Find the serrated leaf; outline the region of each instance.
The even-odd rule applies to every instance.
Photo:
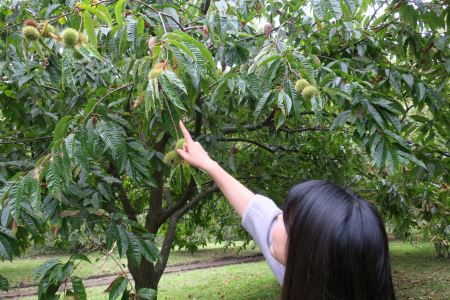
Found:
[[[57,265],[61,263],[59,259],[51,259],[47,261],[39,266],[37,270],[33,273],[34,278],[40,278],[44,276],[47,272]]]
[[[340,127],[344,125],[346,121],[349,117],[351,113],[351,110],[347,110],[342,112],[338,115],[336,117],[333,121],[333,122],[330,128],[332,130],[336,128],[336,127]]]
[[[72,276],[72,286],[77,300],[86,300],[87,298],[86,291],[83,282],[81,278],[77,276]]]
[[[141,239],[140,241],[143,248],[143,253],[142,253],[145,259],[150,262],[153,263],[160,260],[160,254],[159,250],[153,241],[145,240]]]
[[[30,203],[32,208],[38,210],[41,204],[41,191],[40,180],[38,179],[34,179],[33,181],[31,193],[31,203]]]
[[[128,280],[127,278],[123,276],[118,276],[111,285],[110,287],[111,287],[109,294],[109,300],[114,300],[122,296],[122,295],[126,290],[126,288],[128,284]]]
[[[294,115],[297,119],[300,116],[301,102],[299,98],[296,89],[295,91],[295,86],[293,82],[289,80],[287,81],[288,85],[290,94],[290,98],[291,98],[294,111]]]
[[[141,260],[143,249],[141,244],[138,238],[132,233],[127,231],[128,238],[129,242],[129,246],[128,251],[127,253],[129,258],[131,258],[131,264],[132,262],[135,266],[139,266],[141,262]]]
[[[86,43],[77,47],[77,49],[83,56],[84,57],[89,59],[93,57],[101,61],[103,61],[103,58],[96,48],[91,44],[90,43]]]
[[[326,12],[326,4],[325,0],[313,0],[312,3],[313,10],[314,12],[320,20],[323,20],[324,17]]]
[[[111,122],[100,120],[97,124],[96,128],[101,138],[106,145],[111,151],[113,157],[118,159],[119,154],[126,149],[124,145],[124,138],[126,135],[122,127]]]
[[[342,10],[340,2],[340,0],[327,0],[331,7],[334,15],[337,20],[339,20],[342,16]]]
[[[63,87],[66,86],[76,94],[78,94],[73,73],[74,60],[73,55],[71,49],[65,49],[64,53],[62,57],[62,79]]]
[[[120,257],[123,257],[126,253],[128,249],[129,245],[129,242],[127,234],[122,225],[116,225],[118,235],[116,238],[118,245],[118,249]]]
[[[425,164],[420,160],[418,159],[413,155],[399,150],[398,152],[397,150],[398,155],[399,155],[407,159],[426,170],[427,170],[427,168]]]
[[[272,92],[272,90],[271,90],[267,92],[262,96],[257,105],[254,112],[254,116],[256,119],[259,115],[265,103],[266,103]]]
[[[0,227],[0,233],[12,239],[15,239],[14,233],[9,229],[5,227],[1,226]]]
[[[372,116],[378,124],[380,127],[384,128],[384,124],[383,120],[381,116],[374,106],[369,102],[367,102],[367,109],[368,111]]]
[[[87,256],[83,254],[79,253],[78,253],[71,255],[70,260],[74,261],[77,260],[81,260],[86,262],[91,263],[91,262]]]

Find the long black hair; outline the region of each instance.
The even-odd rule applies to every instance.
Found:
[[[383,223],[376,209],[369,203],[358,196],[350,190],[329,182],[316,180],[311,180],[299,184],[290,189],[283,205],[283,218],[288,235],[286,267],[282,292],[282,300],[298,299],[303,300],[356,300],[373,299],[394,300],[395,296],[392,282],[390,259],[387,236]]]

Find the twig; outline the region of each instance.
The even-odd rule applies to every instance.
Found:
[[[217,141],[232,142],[243,142],[253,144],[271,153],[273,153],[276,151],[262,144],[262,143],[244,138],[217,138]]]

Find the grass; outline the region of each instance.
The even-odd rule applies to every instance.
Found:
[[[70,255],[55,254],[55,255],[31,257],[27,258],[14,260],[13,262],[0,262],[0,275],[5,276],[9,280],[11,287],[17,287],[32,284],[37,284],[37,282],[33,277],[33,273],[41,264],[50,259],[59,259],[64,262],[68,260]],[[220,259],[227,256],[245,256],[259,253],[258,249],[249,247],[238,251],[241,243],[236,243],[236,247],[228,248],[225,252],[222,245],[208,244],[207,248],[200,248],[196,253],[192,254],[187,251],[172,251],[168,261],[168,265],[188,264],[190,263],[211,261]],[[106,257],[99,253],[93,253],[88,256],[92,263],[82,262],[73,274],[85,278],[105,274],[118,273],[120,269],[111,257]],[[125,267],[127,263],[125,258],[120,259],[116,254],[114,258],[122,264]]]
[[[185,272],[168,274],[163,276],[159,288],[158,299],[278,299],[280,289],[266,262],[258,262]],[[413,246],[406,242],[392,241],[390,247],[393,270],[393,275],[397,298],[406,300],[421,299],[446,300],[450,299],[450,260],[436,258],[433,245],[429,243],[423,243]],[[204,249],[193,256],[185,252],[173,251],[171,262],[183,262],[227,255],[222,253],[220,249]],[[88,299],[96,300],[107,299],[107,295],[103,292],[106,287],[87,288]],[[2,267],[0,267],[0,273],[3,273]]]
[[[446,300],[450,299],[450,259],[437,258],[434,251],[434,246],[430,243],[420,243],[416,246],[404,242],[394,241],[390,243],[390,251],[392,262],[394,284],[396,288],[396,294],[399,299],[439,299]]]

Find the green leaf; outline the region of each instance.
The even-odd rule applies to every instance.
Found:
[[[141,244],[143,248],[143,253],[142,253],[145,259],[150,262],[153,263],[161,259],[160,258],[159,250],[153,241],[140,239]]]
[[[132,263],[136,266],[140,266],[143,249],[141,244],[138,238],[132,233],[127,231],[127,233],[129,241],[129,246],[128,251],[127,253],[129,258],[131,258],[131,263]]]
[[[126,253],[128,249],[129,245],[128,235],[127,234],[122,225],[116,225],[117,230],[119,234],[118,235],[116,238],[118,243],[118,249],[120,257],[123,257]]]
[[[416,92],[419,96],[419,101],[421,101],[424,97],[426,93],[426,89],[424,84],[421,82],[419,82],[416,86]]]
[[[386,69],[387,76],[389,77],[389,81],[394,90],[397,94],[401,94],[401,76],[399,72],[395,70],[392,70]]]
[[[115,14],[116,20],[118,24],[118,25],[122,25],[124,21],[123,13],[124,13],[126,2],[126,0],[120,0],[116,3],[115,8]]]
[[[34,179],[33,181],[31,193],[31,207],[34,209],[39,209],[41,202],[41,191],[40,180],[38,179]]]
[[[301,102],[295,89],[295,85],[291,80],[287,80],[289,81],[287,82],[290,94],[290,98],[291,98],[294,111],[294,114],[295,118],[299,118],[300,117],[301,103]]]
[[[93,45],[89,43],[85,43],[77,47],[77,49],[83,56],[84,57],[89,59],[93,57],[101,61],[103,61],[103,57],[101,55]]]
[[[67,115],[63,117],[57,123],[53,132],[53,137],[52,146],[59,146],[61,142],[65,137],[70,124],[70,122],[73,118],[73,116],[69,115]]]
[[[340,127],[344,125],[347,120],[350,116],[351,112],[351,110],[347,110],[342,112],[338,115],[337,115],[332,124],[330,128],[332,130],[336,128],[336,127]]]
[[[118,159],[119,154],[125,150],[124,138],[126,135],[122,127],[112,122],[101,120],[99,120],[96,128],[101,138],[106,145],[111,151],[113,157]]]
[[[381,128],[384,128],[384,124],[383,120],[381,116],[377,110],[371,103],[367,101],[367,109],[368,111],[372,116]]]
[[[313,8],[314,12],[320,20],[323,20],[326,12],[326,0],[313,0],[312,3]]]
[[[4,277],[0,275],[0,290],[2,290],[6,292],[10,291],[9,290],[9,284],[8,280]],[[151,298],[144,298],[147,299],[153,299]]]
[[[62,262],[58,259],[51,259],[40,265],[37,270],[33,273],[34,278],[40,278],[44,276],[47,272],[57,265],[61,263]]]
[[[111,286],[111,289],[109,295],[109,300],[114,300],[122,296],[122,295],[126,290],[126,288],[128,284],[128,280],[127,278],[123,276],[118,276],[114,281]]]
[[[192,50],[193,48],[188,46],[193,45],[198,48],[200,52],[202,57],[201,59],[206,59],[207,64],[206,66],[209,70],[213,70],[216,68],[214,59],[212,55],[206,47],[200,42],[183,31],[178,30],[171,33],[169,33],[164,36],[170,37],[173,35],[171,34],[178,35],[184,42],[188,43],[186,45]],[[196,58],[197,59],[201,58],[193,52]]]
[[[156,290],[151,289],[147,288],[142,288],[137,291],[137,296],[143,299],[147,299],[149,300],[156,299],[157,294]]]
[[[339,20],[342,16],[342,10],[340,2],[340,0],[328,0],[328,2],[330,5],[332,9],[334,15],[337,20]]]
[[[82,3],[78,6],[80,6],[80,8],[85,10],[97,16],[98,18],[99,19],[110,27],[112,27],[112,18],[107,8],[101,4],[89,5],[91,4]]]
[[[97,40],[97,36],[95,32],[95,29],[94,22],[89,12],[88,11],[84,11],[83,14],[83,21],[84,27],[88,36],[89,42],[89,43],[93,45],[93,47],[97,47],[98,42]]]
[[[123,25],[119,27],[119,28],[115,34],[113,41],[113,47],[115,51],[115,55],[119,57],[125,52],[127,45],[127,30],[126,26]]]
[[[5,237],[0,235],[0,260],[2,260],[6,259],[10,261],[12,261],[13,255],[13,250],[9,239]]]
[[[418,159],[413,155],[399,150],[398,152],[397,150],[398,155],[399,155],[407,159],[426,170],[427,170],[427,168],[425,164],[420,160]]]
[[[73,55],[71,49],[65,49],[62,58],[62,79],[63,87],[66,86],[70,89],[76,94],[78,94],[73,73],[74,60]]]
[[[266,103],[272,92],[272,90],[271,90],[267,92],[262,96],[257,105],[254,112],[254,116],[256,119],[259,115],[265,103]]]
[[[416,121],[424,123],[426,123],[430,121],[429,119],[421,115],[412,115],[409,117]]]
[[[86,300],[87,298],[86,292],[85,289],[83,282],[81,278],[77,276],[72,276],[72,286],[75,294],[78,300]]]
[[[0,227],[0,233],[7,236],[8,237],[12,239],[15,239],[14,233],[12,231],[5,227],[1,226]]]
[[[383,162],[382,160],[383,158],[384,145],[385,144],[384,140],[381,140],[377,145],[375,149],[374,157],[375,165],[379,168],[382,166]]]
[[[91,263],[91,262],[87,256],[83,254],[79,253],[75,253],[77,254],[73,254],[70,258],[70,260],[74,261],[77,260],[85,261],[86,262]]]
[[[412,88],[414,81],[414,77],[410,74],[402,74],[401,76],[403,80],[407,83],[410,88]]]
[[[165,75],[159,75],[158,78],[161,82],[161,86],[165,94],[168,98],[172,104],[173,104],[178,108],[182,110],[187,111],[180,99],[179,94],[172,83],[170,83],[170,82]]]
[[[61,168],[59,156],[59,153],[53,152],[50,160],[48,164],[46,176],[46,181],[48,189],[53,195],[58,195],[60,191],[61,181],[61,177],[62,173]]]

